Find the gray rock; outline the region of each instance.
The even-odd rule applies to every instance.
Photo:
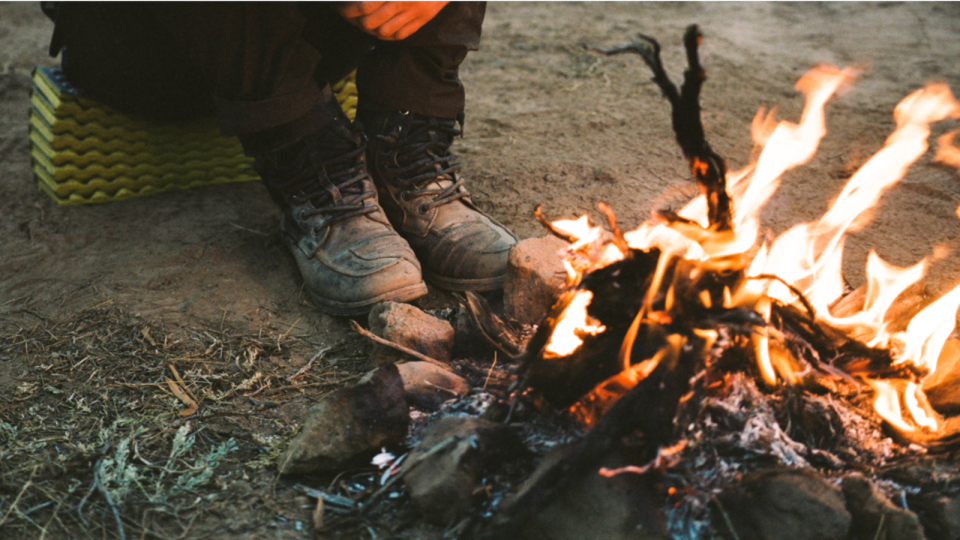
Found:
[[[520,242],[511,249],[508,264],[508,273],[504,286],[504,294],[505,310],[507,315],[524,324],[538,324],[556,301],[565,283],[566,275],[558,252],[568,245],[562,240],[552,236],[528,239]]]
[[[440,361],[449,361],[454,342],[454,329],[450,323],[432,316],[409,304],[384,302],[374,306],[369,315],[369,328],[374,334]]]
[[[510,534],[525,540],[666,540],[670,538],[662,508],[664,497],[655,475],[621,474],[608,478],[597,473],[600,467],[616,468],[629,464],[620,455],[612,454],[598,457],[596,466],[566,482],[566,487],[559,490],[543,508],[535,512],[519,524],[519,530]],[[519,510],[516,501],[530,490],[537,489],[539,480],[554,468],[563,466],[563,458],[568,455],[572,447],[562,447],[548,454],[535,471],[523,484],[514,498],[505,502],[504,507],[513,514]]]
[[[732,525],[739,540],[845,540],[851,527],[851,516],[846,507],[844,496],[840,489],[815,472],[803,469],[766,471],[745,476],[741,482],[728,488],[718,496],[724,515],[719,514],[720,508],[714,508],[713,526],[726,538],[728,532],[727,519]]]
[[[847,507],[853,518],[851,532],[860,537],[881,540],[925,540],[923,529],[916,515],[908,510],[895,506],[862,475],[857,473],[844,477],[841,486],[846,499]]]
[[[409,416],[401,377],[396,366],[390,365],[378,369],[368,374],[356,385],[342,389],[325,397],[310,410],[301,432],[291,443],[279,462],[280,474],[327,472],[338,471],[347,465],[372,456],[383,446],[397,443],[406,438]]]
[[[505,460],[522,456],[525,450],[516,434],[505,425],[465,416],[454,416],[439,419],[428,427],[419,445],[411,453],[404,465],[404,482],[415,505],[426,519],[445,526],[469,510],[474,492],[484,470],[494,463],[500,464]]]
[[[931,540],[957,540],[960,536],[960,494],[943,494],[931,493],[911,500],[911,507],[916,509],[925,534]]]
[[[417,361],[397,364],[408,403],[422,410],[433,411],[437,410],[443,402],[467,394],[472,387],[461,377],[444,368],[428,362]]]

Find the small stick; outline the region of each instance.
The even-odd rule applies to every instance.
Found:
[[[789,283],[781,277],[774,274],[760,274],[755,276],[749,276],[745,279],[752,280],[771,280],[776,281],[787,287],[791,292],[797,296],[799,300],[806,310],[812,324],[816,322],[816,314],[814,309],[803,293],[797,288]]]
[[[94,472],[94,480],[100,492],[101,492],[113,514],[117,527],[120,540],[126,540],[123,525],[120,517],[119,512],[108,491],[102,483],[99,476],[99,465],[100,461],[98,460],[97,467]]]
[[[108,491],[102,483],[100,479],[100,466],[111,446],[111,442],[107,442],[102,449],[98,458],[94,466],[94,472],[93,481],[90,489],[81,501],[77,508],[78,515],[83,523],[87,524],[82,512],[83,507],[91,494],[96,490],[102,494],[111,510],[117,525],[118,535],[121,540],[126,540],[122,522],[120,517],[119,512]]]
[[[613,240],[614,244],[619,250],[625,254],[629,252],[630,248],[624,236],[623,232],[617,225],[615,214],[611,208],[606,204],[600,201],[597,205],[598,209],[605,214],[613,236]]]
[[[874,537],[874,540],[878,540],[880,537],[881,533],[884,529],[886,514],[881,514],[878,527],[876,533]]]
[[[284,391],[288,390],[305,388],[318,386],[330,383],[319,382],[314,383],[304,383],[285,386],[279,387],[275,389],[269,391],[264,394],[265,397],[272,396]]]
[[[327,352],[331,350],[332,347],[325,347],[316,353],[308,362],[304,367],[299,370],[293,375],[286,379],[290,382],[294,382],[294,380],[301,376],[309,370],[312,366],[315,361]]]
[[[302,318],[301,315],[290,327],[285,333],[277,337],[277,346],[278,350],[281,349],[281,341],[286,338],[289,334],[296,326]]]
[[[492,364],[485,380],[485,382],[481,390],[485,390],[488,384],[491,375],[493,370],[496,365],[497,361],[497,356],[495,351],[494,358],[494,360]]]
[[[36,471],[37,467],[36,465],[31,473],[31,477],[22,488],[14,501],[3,517],[0,521],[0,527],[5,523],[11,512],[15,510],[18,504],[24,493],[32,484],[32,478]]]
[[[554,226],[542,213],[541,209],[542,205],[538,205],[534,211],[534,215],[544,228],[546,228],[550,233],[559,238],[566,241],[571,244],[575,243],[578,239],[567,234]]]
[[[169,367],[173,374],[175,378],[180,384],[185,391],[192,397],[195,402],[199,403],[199,401],[182,379],[173,364],[169,364]]]
[[[740,539],[734,528],[732,523],[728,515],[719,500],[716,496],[712,496],[711,499],[714,503],[720,512],[728,529],[733,537],[734,540],[740,540]]]
[[[279,403],[272,401],[261,401],[256,399],[252,397],[247,396],[248,401],[254,405],[262,408],[269,407],[275,407],[279,406]]]
[[[356,321],[352,320],[350,322],[352,328],[361,335],[377,343],[411,356],[419,360],[431,363],[443,367],[448,367],[446,364],[402,345],[393,342],[378,336],[360,326]]]

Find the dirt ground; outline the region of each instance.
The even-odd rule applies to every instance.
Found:
[[[116,421],[130,411],[152,414],[153,452],[169,453],[184,422],[178,415],[184,404],[164,389],[174,363],[193,393],[224,398],[200,405],[217,414],[194,417],[190,433],[206,430],[196,443],[210,457],[228,438],[239,444],[219,480],[196,484],[196,496],[218,491],[217,511],[153,522],[141,508],[124,508],[128,535],[309,538],[309,508],[287,484],[274,482],[276,453],[312,400],[370,367],[366,344],[351,334],[345,320],[320,314],[305,301],[295,263],[279,243],[278,212],[259,183],[214,187],[83,207],[60,208],[35,186],[30,168],[27,117],[32,67],[58,64],[45,54],[52,26],[36,4],[0,3],[0,344],[0,537],[63,537],[62,529],[78,536],[116,536],[109,509],[97,495],[90,498],[87,529],[74,510],[105,454],[100,445],[132,439],[136,425]],[[466,162],[468,185],[476,202],[524,238],[543,235],[531,212],[539,202],[550,217],[574,217],[607,201],[626,229],[640,223],[656,208],[677,205],[696,192],[671,131],[669,109],[638,56],[601,58],[581,50],[584,43],[608,47],[627,43],[638,32],[659,38],[668,71],[678,80],[684,66],[680,37],[687,24],[699,23],[705,35],[703,60],[709,75],[702,97],[708,141],[736,169],[746,164],[751,150],[750,123],[759,106],[778,106],[778,118],[797,120],[804,101],[792,85],[816,63],[864,66],[861,81],[827,107],[827,135],[816,158],[788,175],[763,213],[765,223],[774,233],[821,216],[855,167],[880,148],[893,127],[892,110],[899,100],[928,81],[941,80],[960,93],[960,4],[954,3],[704,3],[493,3],[488,8],[481,51],[469,56],[461,70],[467,93],[465,137],[454,146]],[[960,282],[959,173],[933,165],[926,156],[883,198],[870,225],[848,239],[844,267],[848,282],[857,287],[869,249],[900,266],[938,252],[927,279],[928,288],[939,292]],[[76,395],[98,404],[90,414],[105,414],[81,436],[53,425]],[[270,382],[271,408],[236,397],[242,381],[261,375],[246,391]],[[275,392],[323,346],[336,347],[296,381],[309,386]],[[452,297],[433,291],[424,307],[452,306]],[[17,459],[40,454],[51,464],[27,470]],[[54,480],[76,491],[73,499],[43,491],[60,489]],[[86,344],[86,364],[65,343]],[[934,137],[959,123],[950,120],[935,127]],[[242,460],[259,460],[259,468],[248,468]]]

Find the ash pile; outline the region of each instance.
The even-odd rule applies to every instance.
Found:
[[[934,300],[921,285],[927,261],[897,269],[871,253],[863,286],[852,290],[840,274],[844,238],[927,150],[931,123],[960,118],[960,106],[944,84],[929,84],[906,97],[893,112],[898,127],[879,151],[862,166],[819,221],[797,225],[773,241],[759,242],[759,213],[786,171],[810,160],[824,134],[824,107],[833,95],[857,76],[856,71],[820,65],[797,83],[808,100],[799,124],[759,114],[753,125],[757,158],[744,170],[731,172],[707,142],[700,118],[699,94],[707,75],[697,57],[702,35],[694,25],[683,35],[688,64],[681,87],[674,86],[661,64],[659,43],[644,35],[630,45],[597,54],[638,53],[671,105],[674,132],[702,194],[678,210],[663,210],[633,231],[620,230],[612,209],[600,203],[607,227],[592,226],[587,219],[548,221],[538,209],[536,215],[553,236],[521,242],[512,253],[502,307],[468,292],[460,308],[432,316],[408,305],[378,305],[360,332],[381,345],[381,369],[319,403],[281,460],[281,472],[317,501],[313,524],[324,537],[423,537],[409,527],[423,518],[436,525],[436,538],[517,539],[960,539],[960,397],[960,341],[952,338],[960,305],[960,286]],[[952,138],[941,138],[939,152],[951,153]]]

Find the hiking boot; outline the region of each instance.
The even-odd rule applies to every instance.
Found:
[[[349,316],[366,313],[372,305],[382,301],[408,302],[428,292],[421,278],[420,266],[410,246],[392,228],[377,201],[376,190],[366,168],[364,135],[350,128],[345,117],[339,116],[329,125],[286,148],[257,157],[255,167],[272,197],[283,209],[281,228],[284,241],[296,259],[307,292],[318,307],[329,314]]]
[[[483,213],[472,202],[459,173],[462,166],[450,151],[453,138],[461,133],[455,124],[463,119],[443,119],[410,113],[395,112],[384,115],[368,114],[361,118],[369,137],[367,159],[384,211],[396,230],[409,242],[424,268],[424,278],[440,288],[451,291],[487,291],[501,288],[506,276],[509,250],[517,241],[516,237],[505,227]]]

